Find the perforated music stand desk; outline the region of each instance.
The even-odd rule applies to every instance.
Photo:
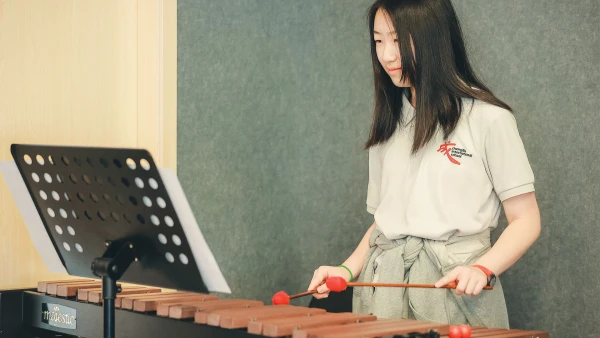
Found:
[[[64,266],[70,275],[102,279],[105,338],[115,338],[114,318],[115,314],[114,301],[116,297],[118,280],[133,283],[197,292],[208,292],[207,288],[201,276],[183,228],[157,168],[149,151],[138,149],[75,147],[12,144],[11,152],[21,175],[48,234]]]

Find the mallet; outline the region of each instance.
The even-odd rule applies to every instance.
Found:
[[[330,277],[326,279],[326,284],[329,290],[333,292],[340,292],[345,290],[349,286],[389,287],[419,288],[436,288],[434,284],[413,284],[391,283],[374,283],[352,282],[348,282],[341,277]],[[289,296],[286,292],[282,291],[277,292],[272,298],[272,305],[288,305],[292,299],[316,293],[316,290],[307,291]],[[457,283],[453,282],[438,288],[452,289],[456,289]],[[485,286],[483,290],[492,290],[493,286]]]

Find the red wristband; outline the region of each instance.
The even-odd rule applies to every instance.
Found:
[[[484,272],[487,276],[488,278],[493,275],[495,274],[490,270],[483,266],[479,265],[473,265],[474,268],[477,268]]]
[[[495,285],[496,281],[496,275],[490,270],[483,266],[479,265],[473,265],[474,268],[477,268],[484,272],[486,275],[488,280],[487,285],[492,287]]]

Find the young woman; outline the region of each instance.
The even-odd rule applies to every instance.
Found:
[[[375,90],[374,120],[366,147],[369,151],[369,172],[367,210],[374,215],[374,221],[353,253],[342,265],[318,267],[307,289],[317,289],[316,298],[327,297],[329,291],[324,283],[327,277],[340,276],[348,280],[355,278],[362,282],[414,283],[435,283],[437,289],[355,287],[353,293],[353,312],[370,313],[383,318],[408,318],[454,324],[464,323],[490,327],[508,327],[508,317],[501,284],[495,279],[518,260],[540,235],[540,216],[534,193],[534,177],[510,107],[499,99],[476,77],[469,63],[459,23],[450,0],[377,0],[368,11]],[[509,224],[492,248],[489,231],[496,226],[502,206]],[[438,288],[455,280],[458,284],[455,290]],[[493,284],[493,290],[482,290],[484,286]]]

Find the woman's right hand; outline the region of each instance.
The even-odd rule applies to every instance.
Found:
[[[312,280],[309,285],[308,290],[309,291],[317,289],[317,293],[313,294],[314,297],[318,299],[327,298],[330,291],[327,287],[325,283],[326,279],[330,277],[338,276],[344,278],[347,282],[350,281],[350,275],[348,271],[342,267],[326,266],[321,266],[315,270]]]

